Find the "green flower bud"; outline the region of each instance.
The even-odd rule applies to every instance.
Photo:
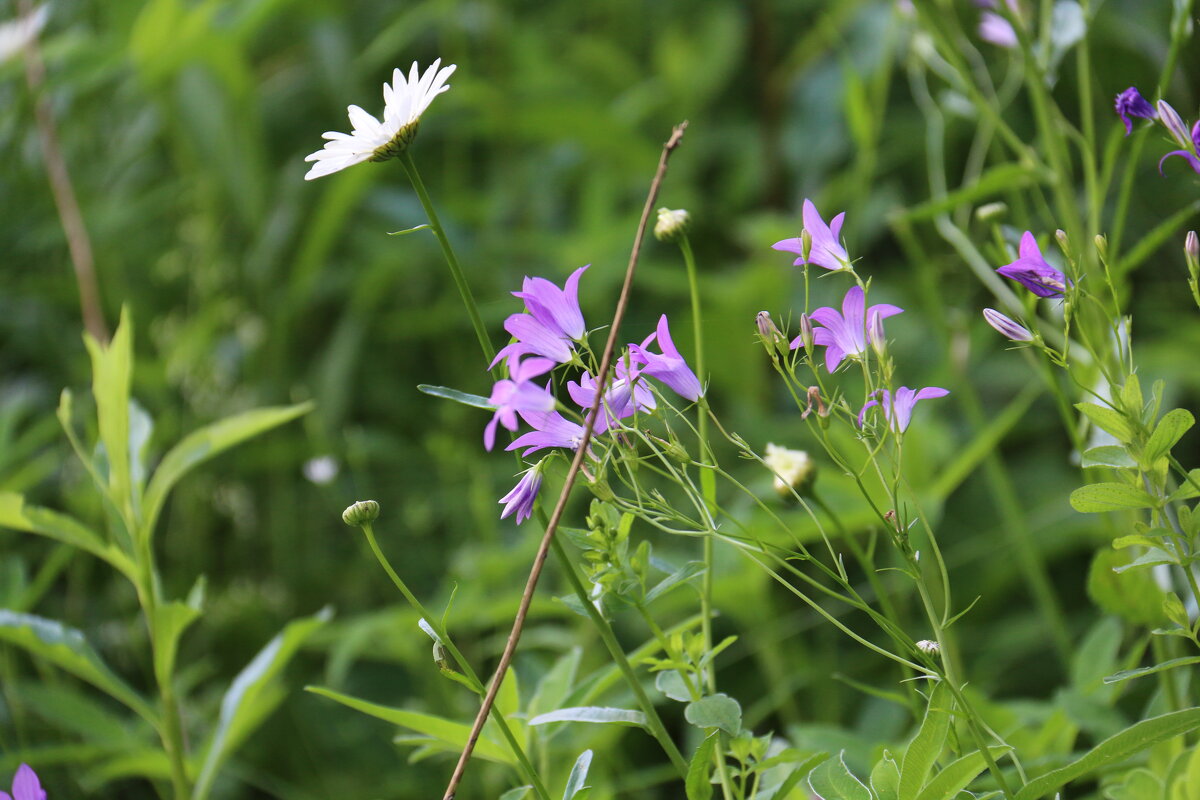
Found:
[[[664,207],[657,210],[658,215],[654,230],[655,237],[661,242],[674,242],[679,240],[686,232],[690,225],[690,216],[686,210],[680,209],[672,210]]]
[[[759,312],[756,316],[756,326],[761,342],[771,356],[776,353],[786,356],[789,350],[789,344],[787,338],[778,328],[768,312],[764,310]]]
[[[345,524],[352,527],[362,527],[378,518],[380,510],[379,504],[375,500],[356,501],[343,512],[342,518]]]
[[[994,202],[982,205],[977,208],[975,212],[976,219],[981,223],[985,223],[997,222],[1007,215],[1008,209],[1007,205],[1002,202]]]

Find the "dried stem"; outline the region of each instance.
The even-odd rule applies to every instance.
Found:
[[[24,57],[26,81],[33,99],[38,133],[48,178],[56,206],[64,231],[79,291],[82,315],[85,328],[97,342],[107,343],[110,337],[101,306],[98,286],[95,273],[93,251],[63,155],[60,148],[56,125],[51,105],[42,92],[45,82],[45,68],[37,44],[36,32],[31,34],[25,46]],[[21,0],[20,9],[22,18],[32,25],[33,11],[31,0]]]
[[[679,144],[687,125],[686,121],[676,126],[665,144],[642,213],[620,295],[610,328],[597,376],[595,400],[586,418],[581,442],[576,451],[533,563],[508,640],[466,744],[444,794],[443,800],[453,800],[467,764],[510,664],[521,635],[532,599],[554,535],[562,516],[576,477],[582,467],[597,415],[602,402],[619,330],[628,302],[631,286],[647,224],[665,174],[670,154]]]

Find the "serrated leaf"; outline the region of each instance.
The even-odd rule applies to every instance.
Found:
[[[257,409],[230,417],[199,429],[187,435],[166,453],[149,482],[143,503],[145,536],[152,536],[158,516],[169,493],[176,483],[194,467],[239,444],[262,433],[291,421],[312,410],[314,403],[307,402],[290,406]]]
[[[950,727],[950,695],[945,683],[939,682],[933,687],[925,716],[917,733],[905,752],[901,767],[901,777],[898,791],[900,798],[915,798],[925,783],[930,772],[944,748]]]
[[[498,407],[484,397],[459,391],[448,387],[420,384],[416,389],[428,395],[454,401],[467,406],[489,410],[494,410]]]
[[[1074,406],[1089,419],[1093,424],[1112,435],[1124,444],[1130,444],[1133,439],[1132,430],[1123,415],[1111,408],[1091,403],[1079,403]]]
[[[563,800],[570,800],[580,794],[584,789],[587,775],[593,755],[593,751],[589,749],[584,751],[578,758],[573,766],[564,789]]]
[[[719,728],[732,735],[737,735],[741,729],[741,708],[737,701],[723,693],[718,693],[688,704],[685,710],[685,719],[691,724],[702,729]]]
[[[541,714],[531,719],[528,724],[532,727],[554,722],[583,722],[603,724],[614,724],[637,727],[644,727],[646,723],[645,714],[639,711],[605,707],[588,706],[561,709]]]
[[[218,723],[210,738],[203,764],[196,782],[195,796],[205,796],[222,764],[264,719],[281,699],[277,684],[277,678],[298,650],[310,636],[332,618],[332,609],[326,607],[314,615],[290,622],[270,641],[232,681],[221,702]]]
[[[1088,485],[1075,490],[1070,497],[1070,504],[1077,511],[1084,513],[1095,513],[1146,508],[1151,508],[1157,505],[1157,500],[1144,490],[1118,483],[1107,482]]]
[[[1045,774],[1029,782],[1017,792],[1015,800],[1036,800],[1053,792],[1081,777],[1091,774],[1104,767],[1121,761],[1159,742],[1190,732],[1200,726],[1200,708],[1192,708],[1141,721],[1103,741],[1082,757],[1063,767]]]
[[[1091,448],[1085,451],[1082,456],[1082,466],[1086,468],[1091,467],[1136,468],[1138,463],[1128,454],[1124,447],[1113,445],[1108,445]]]
[[[1142,458],[1142,466],[1144,470],[1149,471],[1159,459],[1167,455],[1183,436],[1196,423],[1193,415],[1185,409],[1176,408],[1164,415],[1158,423],[1143,449]]]
[[[81,632],[53,620],[0,608],[0,641],[5,641],[43,659],[89,683],[125,705],[155,727],[159,724],[158,717],[152,706],[110,669],[100,658]]]
[[[835,758],[828,759],[813,770],[808,779],[809,785],[813,792],[825,800],[873,800],[870,790],[850,772],[843,760],[844,751]]]
[[[1158,664],[1142,668],[1120,671],[1103,678],[1104,684],[1113,684],[1170,670],[1179,667],[1200,664],[1200,656],[1189,656],[1169,660]]]
[[[685,784],[685,788],[687,800],[710,800],[713,794],[713,789],[711,778],[712,760],[714,749],[719,743],[720,734],[715,732],[705,738],[698,747],[689,764]]]

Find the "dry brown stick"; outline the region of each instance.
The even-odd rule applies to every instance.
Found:
[[[649,218],[665,175],[670,154],[679,145],[687,125],[685,121],[673,129],[671,136],[665,144],[642,212],[625,277],[598,370],[595,399],[585,421],[581,442],[576,451],[538,550],[507,642],[465,746],[444,794],[443,800],[453,800],[467,764],[510,664],[524,627],[525,620],[552,540],[562,516],[576,477],[582,466],[598,413],[601,406],[618,333],[627,306],[633,278]]]
[[[25,78],[33,100],[38,131],[46,169],[53,196],[64,231],[79,291],[82,315],[85,328],[97,342],[107,343],[110,337],[103,314],[95,272],[93,251],[59,143],[53,112],[42,92],[45,81],[45,69],[37,44],[37,31],[30,35],[24,49]],[[30,0],[22,0],[20,5],[21,17],[28,24],[33,25],[33,10]]]

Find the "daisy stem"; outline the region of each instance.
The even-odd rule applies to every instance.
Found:
[[[688,237],[684,233],[678,241],[685,262],[689,285],[693,323],[694,347],[696,371],[702,385],[706,377],[703,341],[703,330],[696,262]],[[713,536],[703,537],[703,561],[705,568],[702,578],[701,596],[702,634],[706,651],[711,650],[713,642],[712,631],[713,561]],[[701,450],[701,463],[712,466],[713,462],[708,432],[708,409],[706,395],[701,395],[699,402],[698,436]],[[716,509],[715,478],[712,470],[702,470],[700,476],[703,499],[711,514]],[[705,668],[705,682],[710,692],[716,692],[715,671],[711,663]]]
[[[378,545],[372,526],[369,522],[360,526],[376,559],[409,604],[425,621],[434,632],[478,694],[483,694],[484,687],[471,665],[457,648],[442,625],[440,619],[429,613],[394,569]],[[499,709],[493,706],[490,713],[517,759],[526,778],[531,782],[536,793],[541,800],[549,800],[549,794],[539,775]]]
[[[488,336],[471,290],[418,171],[409,151],[405,150],[399,158],[426,213],[431,228],[439,242],[445,259],[466,309],[482,351],[489,365],[494,357],[495,351]]]

